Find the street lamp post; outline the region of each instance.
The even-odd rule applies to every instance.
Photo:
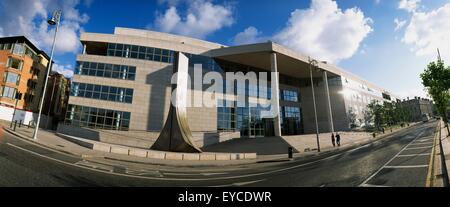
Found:
[[[39,106],[39,111],[37,120],[33,136],[33,139],[36,140],[38,132],[42,110],[46,92],[46,90],[48,82],[49,75],[53,65],[52,62],[55,46],[60,20],[61,14],[61,10],[57,10],[53,12],[52,19],[48,20],[48,24],[52,26],[56,25],[53,41],[52,46],[50,58],[44,83],[44,86]]]
[[[314,114],[315,118],[316,136],[317,146],[318,152],[320,152],[320,148],[319,133],[318,122],[316,104],[315,93],[314,88],[313,75],[313,71],[312,66],[317,67],[318,62],[316,60],[312,59],[309,56],[309,63],[310,75],[312,92],[313,102]]]

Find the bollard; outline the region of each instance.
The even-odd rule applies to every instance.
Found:
[[[11,121],[10,124],[10,128],[14,127],[13,126],[13,121]]]
[[[288,158],[291,159],[293,158],[293,147],[288,147]]]
[[[377,137],[376,136],[376,133],[375,132],[372,134],[373,138]]]
[[[13,131],[16,131],[17,120],[14,121],[14,126]]]
[[[20,120],[19,123],[19,128],[21,128],[22,122],[22,120]]]

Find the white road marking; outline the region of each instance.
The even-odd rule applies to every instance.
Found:
[[[364,185],[360,185],[360,187],[391,187],[389,186],[380,185],[366,184],[362,184]]]
[[[407,168],[426,168],[429,166],[427,165],[412,165],[408,166],[385,166],[384,168],[398,169]]]
[[[425,142],[421,143],[416,143],[410,145],[412,146],[418,146],[422,145],[433,144],[433,142]]]
[[[399,155],[396,157],[410,157],[423,156],[427,156],[431,155],[427,153],[423,153],[421,154],[411,154]]]
[[[369,177],[361,184],[359,185],[362,186],[364,185],[373,178],[379,173],[391,162],[399,155],[408,147],[421,136],[424,132],[420,132],[415,138],[414,140],[413,140],[404,147],[393,157],[380,168],[374,173]]]
[[[348,151],[348,152],[352,152],[365,148],[369,147],[371,144],[367,144],[362,146],[361,146],[354,149]]]
[[[410,150],[423,149],[431,148],[434,146],[428,146],[424,147],[416,147],[404,149],[406,150]]]
[[[242,186],[256,183],[261,182],[266,180],[267,179],[263,179],[259,180],[245,182],[243,182],[233,183],[228,185],[224,185],[208,186],[209,187],[227,187],[238,186]]]
[[[416,141],[418,142],[423,142],[428,141],[434,139],[432,138],[428,138],[424,139],[420,139]]]
[[[92,168],[96,169],[103,170],[107,171],[112,172],[114,171],[114,167],[100,164],[94,163],[89,162],[85,160],[81,160],[83,161],[80,161],[74,164],[78,165]]]
[[[149,170],[151,171],[145,170],[135,170],[129,169],[127,168],[125,172],[127,174],[143,176],[145,175],[149,176],[148,175],[160,177],[164,177],[163,176],[159,171]]]

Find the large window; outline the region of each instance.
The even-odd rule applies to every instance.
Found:
[[[91,62],[77,62],[77,65],[75,70],[75,74],[80,74],[84,75],[111,78],[129,80],[135,80],[136,74],[136,67],[133,66],[119,65],[108,64]]]
[[[12,99],[16,99],[15,98],[16,89],[14,88],[5,86],[3,89],[2,96],[5,97]]]
[[[13,58],[9,58],[8,60],[7,67],[13,68],[18,70],[22,70],[23,65],[23,61],[22,61],[18,59]]]
[[[6,44],[0,44],[0,50],[11,50],[12,48],[12,44],[8,43],[4,43]]]
[[[110,56],[130,58],[162,62],[169,63],[173,63],[173,56],[174,52],[170,50],[161,49],[157,48],[140,46],[132,45],[121,44],[109,43],[108,46],[107,55]]]
[[[300,118],[300,109],[297,107],[293,107],[285,106],[284,108],[283,106],[284,113],[284,117],[287,118]]]
[[[90,84],[73,82],[71,90],[71,96],[75,96],[79,97],[95,99],[109,101],[125,103],[132,103],[133,95],[133,89],[124,88],[109,86]]]
[[[94,128],[107,129],[124,130],[128,130],[130,126],[130,121],[131,113],[129,112],[118,111],[106,109],[75,105],[69,105],[66,116],[66,123],[71,124],[77,126]]]
[[[234,108],[226,107],[218,107],[217,122],[218,131],[235,131],[236,129],[235,109]]]
[[[13,53],[19,55],[23,55],[25,52],[25,48],[23,44],[14,44]]]
[[[297,135],[303,133],[301,129],[301,115],[300,108],[298,107],[283,106],[282,109],[282,120],[281,118],[282,124],[281,122],[282,129],[282,133],[285,135]]]
[[[282,92],[281,96],[284,101],[298,102],[298,92],[290,90],[283,90],[280,92]]]
[[[8,83],[13,83],[11,84],[19,85],[20,81],[20,75],[18,74],[13,73],[9,72],[8,72],[6,73],[5,73],[4,77],[4,81]]]

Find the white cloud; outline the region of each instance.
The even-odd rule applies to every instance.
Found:
[[[402,29],[406,24],[408,22],[405,20],[400,20],[397,18],[395,18],[394,21],[395,27],[395,31]]]
[[[214,4],[208,0],[194,0],[185,2],[187,5],[187,15],[181,17],[175,5],[180,1],[168,0],[162,0],[162,2],[168,2],[170,6],[163,14],[158,14],[154,24],[156,28],[161,31],[189,36],[199,38],[204,38],[208,35],[227,26],[231,26],[234,22],[232,15],[232,9],[230,6]]]
[[[2,36],[22,35],[28,37],[37,46],[44,50],[49,50],[51,47],[54,32],[54,28],[47,25],[47,19],[55,9],[62,9],[63,14],[57,41],[56,52],[61,53],[76,53],[80,46],[79,39],[80,30],[82,29],[82,25],[89,21],[89,15],[82,13],[76,8],[80,4],[80,0],[37,0],[33,1],[23,0],[16,0],[14,1],[4,1],[0,2],[0,31],[3,31]]]
[[[381,0],[375,0],[375,4],[380,4],[381,2]]]
[[[450,3],[434,10],[427,12],[414,12],[411,14],[411,18],[401,41],[411,46],[411,50],[418,56],[436,56],[437,48],[440,48],[442,57],[446,60],[450,60],[450,37],[449,39],[450,23]]]
[[[73,77],[74,73],[71,65],[60,65],[56,63],[55,62],[52,68],[52,71],[54,71],[59,73],[63,75],[68,78],[69,78]]]
[[[421,1],[422,0],[400,0],[398,7],[400,9],[407,10],[405,11],[411,12],[415,12],[418,8]]]
[[[240,45],[257,43],[262,42],[267,39],[269,39],[267,37],[263,37],[261,32],[256,29],[255,27],[251,26],[247,28],[242,32],[238,33],[234,38],[233,43],[235,45]]]
[[[357,8],[351,8],[344,11],[340,9],[335,1],[329,0],[313,0],[309,9],[301,10],[298,9],[292,12],[287,26],[274,36],[275,41],[302,53],[335,63],[343,59],[352,57],[358,50],[360,44],[372,30],[370,25],[373,21],[369,18],[366,18],[361,10]]]

